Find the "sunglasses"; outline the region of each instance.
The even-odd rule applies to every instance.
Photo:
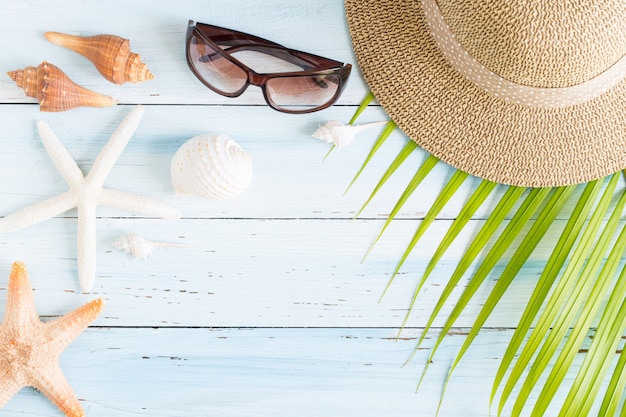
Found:
[[[347,82],[351,69],[351,65],[285,47],[270,41],[249,34],[189,20],[186,38],[186,50],[187,62],[191,70],[204,85],[219,94],[229,97],[238,97],[251,85],[259,86],[262,90],[266,102],[274,109],[282,112],[295,114],[308,113],[324,109],[332,105],[341,94]],[[259,72],[252,70],[250,66],[254,66]]]

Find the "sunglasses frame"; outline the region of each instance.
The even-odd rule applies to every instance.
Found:
[[[259,37],[245,33],[216,26],[189,20],[186,35],[186,57],[189,68],[204,85],[218,94],[228,97],[239,97],[251,85],[260,87],[266,102],[272,108],[283,113],[300,114],[318,111],[329,107],[335,103],[345,88],[352,66],[344,63],[301,51],[288,48],[281,45]],[[330,74],[338,75],[339,85],[333,97],[322,105],[302,110],[295,110],[283,108],[273,101],[266,88],[267,82],[272,79],[290,77],[331,75]],[[191,40],[194,35],[213,49],[223,57],[247,73],[246,83],[238,90],[232,93],[219,90],[206,81],[192,63],[190,48]],[[258,73],[230,54],[244,50],[262,52],[303,68],[302,71],[272,73]],[[228,49],[223,49],[220,45],[228,45]]]

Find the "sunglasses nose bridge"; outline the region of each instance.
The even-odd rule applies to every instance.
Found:
[[[255,86],[261,87],[265,81],[267,77],[250,71],[248,73],[248,80],[249,84],[251,84]]]

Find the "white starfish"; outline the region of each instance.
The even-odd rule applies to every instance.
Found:
[[[59,172],[71,188],[66,192],[25,208],[0,220],[0,232],[7,232],[17,230],[47,220],[73,208],[78,208],[78,272],[81,289],[85,292],[89,292],[93,285],[96,268],[96,206],[102,205],[121,209],[145,215],[171,219],[180,219],[180,214],[177,210],[159,202],[140,195],[104,188],[103,183],[135,131],[143,114],[143,107],[139,104],[127,116],[113,134],[96,159],[88,175],[84,176],[77,164],[55,134],[45,122],[39,121],[37,125],[39,134],[46,149]]]

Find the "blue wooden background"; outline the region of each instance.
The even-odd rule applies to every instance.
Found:
[[[76,83],[119,99],[119,106],[103,109],[82,108],[62,113],[44,113],[5,75],[0,76],[0,216],[66,190],[66,185],[50,161],[36,132],[35,121],[46,120],[86,173],[115,127],[136,104],[146,105],[143,121],[104,185],[156,198],[180,209],[183,217],[179,222],[147,218],[112,209],[98,208],[97,275],[93,293],[81,294],[76,271],[76,215],[75,210],[30,228],[0,235],[0,311],[4,311],[7,275],[14,260],[26,261],[34,288],[37,310],[45,319],[61,315],[98,296],[107,302],[102,316],[61,355],[61,365],[89,416],[125,417],[132,416],[434,416],[444,377],[481,301],[471,305],[444,343],[419,393],[414,391],[439,322],[413,361],[403,367],[451,269],[491,206],[487,204],[435,270],[402,337],[396,337],[416,281],[444,232],[476,182],[470,181],[441,214],[382,301],[378,300],[396,263],[422,217],[453,170],[440,164],[403,210],[365,262],[360,262],[399,194],[425,155],[417,151],[356,221],[352,219],[377,180],[407,139],[397,131],[348,194],[342,195],[366,155],[379,130],[364,132],[351,147],[336,151],[324,161],[329,146],[311,137],[313,131],[328,120],[348,121],[367,91],[353,55],[341,0],[132,1],[7,0],[0,15],[0,67],[4,72],[47,60],[63,69]],[[296,48],[356,65],[340,103],[329,109],[308,115],[286,115],[267,108],[258,89],[252,88],[238,99],[223,98],[202,86],[188,70],[184,56],[184,39],[188,18],[244,31]],[[487,416],[490,386],[498,363],[544,259],[540,249],[476,341],[450,383],[440,416]],[[170,182],[169,163],[176,150],[186,140],[201,133],[223,133],[236,140],[252,157],[255,175],[251,187],[238,198],[221,202],[176,196]],[[156,77],[152,82],[116,86],[105,81],[85,58],[44,40],[45,30],[85,35],[112,33],[128,38]],[[158,251],[148,261],[136,260],[110,246],[118,236],[132,232],[152,240],[182,243],[189,247]],[[0,411],[0,416],[57,416],[61,413],[36,391],[24,389]],[[387,119],[375,103],[362,115],[361,122]]]

